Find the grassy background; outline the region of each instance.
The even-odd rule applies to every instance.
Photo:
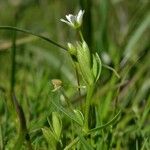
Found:
[[[74,41],[76,34],[66,25],[60,22],[60,18],[64,18],[67,13],[76,13],[81,8],[85,10],[84,22],[82,30],[86,40],[90,48],[91,52],[98,52],[102,60],[103,64],[106,64],[114,68],[120,76],[119,80],[113,72],[103,67],[101,76],[98,82],[94,96],[93,104],[91,108],[91,117],[94,118],[90,126],[101,125],[109,121],[114,115],[117,110],[121,108],[122,112],[119,121],[114,125],[100,131],[97,136],[93,137],[94,145],[97,149],[107,149],[124,150],[133,149],[137,150],[141,149],[146,150],[150,149],[150,85],[150,56],[149,45],[150,5],[148,0],[64,0],[28,0],[24,1],[18,0],[0,0],[0,26],[7,25],[29,30],[44,36],[49,37],[55,41],[65,46],[67,42]],[[74,87],[76,84],[75,72],[72,66],[71,60],[66,51],[36,37],[30,35],[12,31],[0,30],[0,149],[12,149],[19,135],[19,125],[18,117],[11,100],[11,91],[15,91],[15,94],[24,112],[29,133],[33,149],[48,149],[48,144],[43,135],[41,128],[48,127],[47,117],[50,117],[53,110],[50,101],[58,98],[58,95],[53,96],[51,90],[52,88],[50,82],[54,77],[63,80],[63,87],[66,93],[73,103],[74,108],[82,109],[81,103],[84,99],[77,96],[77,91]],[[64,147],[75,137],[76,133],[72,133],[72,128],[66,116],[62,115],[63,125],[62,139]],[[28,144],[25,142],[21,148],[25,150]],[[80,146],[85,149],[84,140]]]

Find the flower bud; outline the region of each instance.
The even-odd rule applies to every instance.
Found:
[[[73,44],[69,43],[67,44],[68,46],[68,50],[70,54],[76,56],[77,52],[76,48]]]

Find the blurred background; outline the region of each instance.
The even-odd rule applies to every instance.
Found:
[[[61,18],[65,18],[65,14],[75,14],[81,9],[85,9],[84,19],[82,29],[85,39],[90,48],[91,52],[96,52],[100,55],[103,64],[114,68],[121,78],[116,77],[115,73],[105,67],[102,68],[102,73],[97,85],[95,96],[95,105],[101,105],[100,114],[101,112],[103,121],[110,117],[110,113],[114,108],[114,104],[117,100],[117,106],[124,109],[124,114],[117,133],[117,138],[122,137],[127,140],[121,141],[123,146],[135,144],[135,139],[140,140],[147,135],[150,130],[148,126],[150,122],[150,116],[148,116],[150,99],[150,50],[149,52],[150,44],[150,5],[149,0],[0,0],[0,26],[14,26],[23,29],[45,36],[66,47],[67,42],[74,42],[78,37],[72,29],[60,21]],[[37,37],[27,34],[10,30],[0,29],[0,124],[5,144],[11,147],[12,138],[16,132],[16,114],[10,100],[10,92],[14,90],[19,102],[23,108],[27,122],[27,125],[31,133],[44,125],[49,109],[49,102],[48,98],[51,92],[50,85],[51,79],[57,78],[63,81],[65,91],[70,97],[75,95],[77,91],[71,88],[76,85],[76,78],[70,57],[65,50],[59,48]],[[138,122],[140,127],[138,134],[136,129]],[[147,114],[141,123],[143,113]],[[37,140],[42,141],[40,133]],[[33,135],[33,141],[36,139],[37,135]],[[126,131],[126,126],[130,127],[128,131]],[[15,39],[16,45],[13,44]],[[147,112],[144,111],[146,108]]]

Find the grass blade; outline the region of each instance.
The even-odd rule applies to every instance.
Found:
[[[74,121],[78,124],[81,125],[80,123],[76,118],[74,113],[70,111],[67,110],[55,102],[53,101],[50,102],[54,105],[53,106],[57,108],[57,110],[61,111],[63,114],[69,118]]]
[[[79,142],[79,137],[76,137],[71,143],[64,148],[64,150],[68,150],[72,148],[70,147],[72,147],[77,143]]]
[[[82,144],[85,150],[93,150],[92,146],[90,145],[88,141],[86,141],[86,140],[79,132],[78,136],[79,134],[80,141]]]
[[[17,34],[16,31],[13,31],[12,44],[12,51],[11,66],[11,93],[13,93],[15,84],[15,78],[16,64],[16,38]]]
[[[112,125],[118,118],[121,112],[120,110],[117,115],[110,121],[107,123],[103,125],[90,130],[89,133],[89,134],[96,131],[106,128],[108,126]]]
[[[4,150],[4,139],[2,130],[2,126],[0,124],[0,149],[3,150]]]
[[[129,39],[129,41],[126,47],[125,46],[125,50],[124,52],[125,58],[123,59],[126,59],[122,61],[125,62],[132,56],[134,48],[139,39],[142,37],[143,32],[147,29],[150,24],[150,11],[145,17],[142,22],[132,35]]]
[[[19,120],[20,124],[20,129],[18,138],[16,142],[16,144],[15,144],[13,149],[18,150],[20,150],[23,144],[24,140],[28,141],[27,142],[27,143],[29,150],[32,150],[31,142],[30,141],[30,137],[27,130],[26,121],[24,113],[22,108],[19,104],[16,98],[15,94],[12,95],[14,105],[17,113],[18,115]]]
[[[38,34],[32,32],[27,30],[21,29],[16,27],[8,26],[0,26],[0,30],[13,30],[21,32],[35,36],[40,38],[58,47],[62,49],[67,51],[67,48],[66,48],[59,44],[48,38]]]

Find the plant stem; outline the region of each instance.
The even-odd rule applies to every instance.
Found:
[[[82,34],[81,30],[79,29],[78,31],[81,39],[83,43],[85,41]]]
[[[107,127],[108,126],[109,126],[115,123],[115,122],[118,118],[120,115],[121,111],[120,111],[113,117],[115,118],[113,118],[108,122],[107,123],[95,128],[91,129],[86,133],[83,133],[82,136],[85,137],[99,130],[101,130]],[[74,145],[78,143],[80,139],[78,135],[71,143],[64,148],[64,150],[68,150],[72,148]]]
[[[121,113],[121,109],[110,121],[103,125],[97,127],[89,130],[88,133],[89,134],[90,134],[99,130],[106,128],[108,126],[113,124],[113,122],[114,124],[116,120],[117,120]]]
[[[85,108],[85,117],[84,128],[83,128],[85,132],[88,132],[89,128],[88,125],[89,111],[90,106],[91,102],[91,100],[93,93],[94,89],[94,85],[88,85],[87,88],[87,94]]]
[[[2,129],[2,125],[0,123],[0,140],[1,138],[0,143],[0,149],[3,150],[4,150],[4,139]]]
[[[76,63],[75,65],[75,69],[77,80],[78,88],[79,96],[81,96],[80,83],[79,75]]]
[[[0,30],[4,29],[5,30],[12,30],[21,32],[35,36],[40,38],[46,41],[47,41],[52,44],[66,51],[68,51],[66,50],[68,49],[54,41],[49,38],[46,37],[33,32],[26,30],[15,27],[9,26],[0,26]]]
[[[11,58],[12,56],[11,61],[11,93],[13,93],[15,84],[15,78],[16,64],[16,38],[17,34],[16,36],[16,31],[13,31],[12,44],[12,54]],[[16,25],[16,20],[15,23]]]
[[[69,145],[64,148],[64,150],[68,150],[79,141],[79,137],[76,137]]]

